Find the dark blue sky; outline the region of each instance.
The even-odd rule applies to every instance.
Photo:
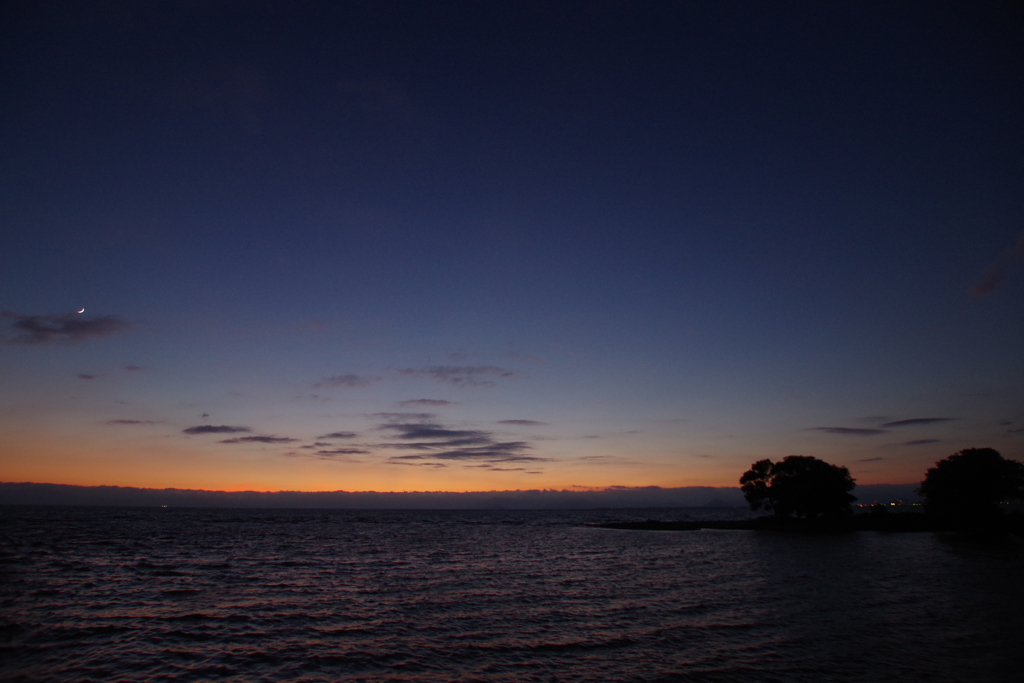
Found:
[[[1012,458],[1023,454],[1024,138],[1024,17],[1014,3],[530,2],[16,2],[5,4],[2,26],[0,309],[6,311],[0,370],[5,377],[5,468],[15,480],[208,487],[462,490],[577,486],[731,484],[752,460],[801,452],[847,465],[863,483],[914,481],[930,463],[965,446],[993,446]],[[244,427],[264,440],[225,444],[181,431],[204,424]],[[347,454],[316,444],[319,433],[353,431]],[[416,442],[423,425],[446,433]]]

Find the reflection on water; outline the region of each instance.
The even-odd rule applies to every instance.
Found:
[[[528,511],[502,512],[150,510],[66,508],[0,510],[0,676],[3,680],[532,681],[800,681],[845,680],[1020,681],[1023,659],[1024,552],[1015,540],[978,542],[932,533],[807,536],[745,531],[635,532],[579,527],[582,522],[694,516],[695,511]]]

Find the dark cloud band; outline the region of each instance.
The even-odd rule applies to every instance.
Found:
[[[851,436],[865,436],[881,434],[885,433],[885,430],[877,429],[854,428],[838,427],[815,427],[807,429],[810,431],[819,431],[833,434]]]
[[[106,316],[94,318],[87,318],[79,314],[41,315],[20,314],[10,311],[0,311],[0,316],[13,321],[11,327],[18,334],[6,340],[6,344],[39,345],[62,341],[79,342],[91,339],[107,337],[128,330],[134,324],[113,316]]]
[[[250,443],[262,443],[267,444],[288,443],[297,441],[297,439],[285,437],[265,436],[250,436],[246,437],[238,437],[217,442],[227,444]]]
[[[940,423],[956,420],[958,418],[940,417],[936,417],[932,418],[917,418],[888,422],[882,425],[884,427],[897,427],[917,425],[924,425]]]
[[[218,426],[210,425],[200,425],[183,429],[183,433],[192,435],[203,434],[243,433],[252,431],[251,428],[246,427],[222,425]]]

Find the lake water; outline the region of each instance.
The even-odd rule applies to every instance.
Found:
[[[934,533],[803,536],[751,531],[643,532],[581,527],[590,522],[701,518],[708,510],[515,511],[377,511],[221,510],[0,507],[0,679],[7,681],[591,681],[735,682],[768,681],[1024,681],[1024,548],[1017,538],[984,541]]]

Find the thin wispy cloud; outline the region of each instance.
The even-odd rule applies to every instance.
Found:
[[[456,402],[440,399],[424,399],[414,399],[402,401],[397,404],[402,407],[415,407],[419,406],[428,407],[440,407],[458,404]]]
[[[525,441],[497,442],[490,432],[481,430],[451,429],[434,422],[383,423],[378,429],[394,433],[398,441],[393,443],[377,444],[377,447],[421,451],[413,455],[393,456],[390,460],[401,461],[457,460],[484,461],[491,463],[526,461],[547,461],[543,458],[522,454],[532,447]]]
[[[881,457],[873,457],[871,458],[866,458],[857,460],[857,462],[861,462],[865,463],[870,462],[876,462],[881,461],[884,459]]]
[[[501,424],[524,426],[544,426],[548,424],[544,422],[525,419],[511,419],[507,420],[501,420],[496,423]]]
[[[522,451],[531,448],[525,441],[494,443],[476,447],[461,448],[425,454],[394,456],[391,460],[427,460],[431,459],[448,460],[485,460],[492,463],[501,462],[546,462],[550,459],[540,457],[523,455]]]
[[[81,373],[76,376],[80,379],[85,380],[91,380],[95,379],[99,376],[95,374]]]
[[[150,420],[141,420],[119,419],[105,421],[107,425],[145,425],[158,424],[158,422]]]
[[[227,444],[254,443],[273,444],[295,442],[297,439],[285,437],[265,436],[250,436],[246,437],[238,437],[230,439],[218,441],[218,443]]]
[[[302,452],[290,451],[280,454],[284,457],[295,458],[313,458],[326,461],[349,463],[359,463],[364,462],[350,456],[356,455],[369,454],[367,450],[345,448],[347,449],[337,449],[321,450],[314,452]]]
[[[58,342],[79,342],[111,336],[128,330],[135,324],[113,316],[106,316],[91,318],[75,313],[52,315],[41,315],[21,314],[11,311],[0,311],[0,316],[14,322],[10,326],[15,335],[4,335],[5,343],[12,345],[40,345]]]
[[[914,440],[905,442],[901,445],[906,446],[914,446],[925,445],[929,444],[940,443],[940,440],[932,439],[922,439],[920,440]]]
[[[338,431],[327,434],[318,436],[317,439],[347,439],[356,437],[357,433],[349,431]]]
[[[315,453],[320,456],[360,455],[363,454],[369,454],[371,451],[357,448],[340,448],[336,449],[327,449],[319,450]]]
[[[381,381],[380,377],[365,376],[354,374],[346,374],[340,375],[330,376],[313,385],[313,388],[364,388],[376,382]]]
[[[1017,238],[1015,243],[1004,251],[993,265],[986,269],[980,280],[969,288],[969,293],[973,296],[979,298],[990,296],[1000,289],[1005,279],[1006,272],[1018,263],[1024,259],[1024,234]]]
[[[430,366],[417,369],[413,368],[397,369],[398,373],[403,375],[427,378],[438,382],[461,387],[492,387],[497,386],[495,380],[520,376],[520,373],[496,366]]]
[[[886,430],[876,429],[857,428],[837,427],[814,427],[806,429],[809,431],[819,431],[832,434],[851,436],[868,436],[886,433]]]
[[[418,413],[410,412],[378,412],[364,415],[367,417],[392,421],[399,420],[429,420],[434,418],[436,414],[423,412]]]
[[[248,427],[220,425],[200,425],[187,428],[181,432],[192,435],[206,434],[241,433],[249,432],[253,431]]]
[[[441,425],[433,423],[389,423],[378,426],[383,430],[398,431],[397,438],[413,440],[438,439],[446,442],[453,439],[471,439],[478,442],[489,439],[488,433],[478,430],[454,430],[445,428]]]
[[[915,418],[889,422],[882,425],[882,427],[897,427],[919,425],[924,425],[942,423],[956,420],[958,418],[940,417],[935,417],[931,418]]]

